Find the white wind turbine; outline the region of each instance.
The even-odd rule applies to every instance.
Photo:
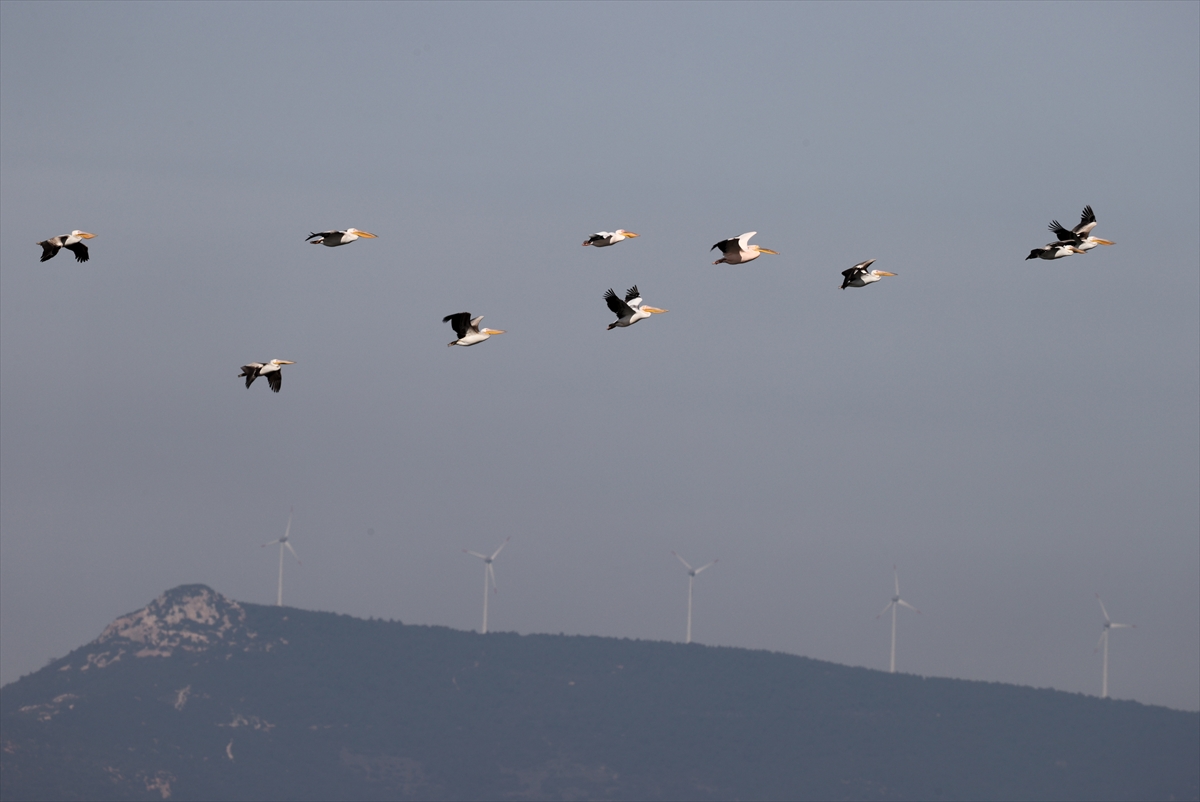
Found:
[[[889,602],[877,617],[877,620],[890,609],[892,613],[891,642],[890,663],[889,672],[894,674],[896,670],[895,655],[896,657],[896,626],[897,610],[899,606],[903,606],[921,613],[918,609],[900,598],[898,575],[895,564],[893,566],[895,584],[895,594]]]
[[[481,634],[487,634],[489,583],[492,590],[496,591],[496,584],[493,566],[494,561],[500,552],[512,537],[508,537],[490,556],[464,549],[463,552],[479,558],[485,562],[483,616]]]
[[[688,583],[688,595],[687,618],[686,636],[685,643],[691,643],[693,583],[696,576],[702,571],[719,561],[715,560],[699,568],[694,568],[676,552],[672,551],[672,554],[677,557],[687,570],[689,578]]]
[[[290,526],[292,519],[292,510],[290,510],[287,526],[285,530],[285,534],[280,538],[261,545],[264,547],[278,543],[280,548],[278,580],[277,595],[277,606],[282,606],[283,565],[285,548],[292,553],[298,564],[302,564],[289,541],[290,530]]]
[[[1118,628],[1134,628],[1136,625],[1117,623],[1111,621],[1104,606],[1097,592],[1096,596],[1102,610],[1105,620],[1102,629],[1102,633],[1096,648],[1098,650],[1102,645],[1103,651],[1102,694],[1102,698],[1108,698],[1108,649],[1109,633],[1111,629]]]

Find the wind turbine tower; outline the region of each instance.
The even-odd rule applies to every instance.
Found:
[[[1120,628],[1133,628],[1137,626],[1135,625],[1112,622],[1107,613],[1102,601],[1097,592],[1096,596],[1102,610],[1105,620],[1102,629],[1102,633],[1096,649],[1103,647],[1102,695],[1102,698],[1108,698],[1108,651],[1109,633],[1111,629]]]
[[[283,567],[284,559],[284,551],[285,547],[297,561],[298,565],[302,564],[289,541],[290,531],[290,526],[292,519],[292,510],[290,510],[287,524],[284,535],[280,538],[261,545],[264,547],[275,544],[280,544],[279,564],[277,594],[277,606],[282,606]]]
[[[695,578],[699,573],[718,562],[718,560],[714,560],[707,564],[699,568],[694,568],[676,552],[672,551],[672,554],[677,557],[687,570],[689,579],[688,584],[687,622],[685,643],[691,644],[692,638],[692,615],[693,583]]]
[[[484,582],[483,620],[482,621],[481,634],[487,634],[488,618],[489,583],[492,591],[496,591],[496,585],[493,566],[494,561],[500,552],[512,537],[508,537],[490,556],[464,549],[463,552],[482,559],[485,565]]]
[[[878,616],[877,620],[890,609],[892,613],[890,661],[889,668],[889,673],[896,673],[896,630],[897,610],[900,605],[921,613],[918,609],[900,598],[898,575],[895,564],[893,568],[895,585],[895,594]]]

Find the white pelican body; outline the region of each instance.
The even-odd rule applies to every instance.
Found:
[[[731,264],[740,264],[754,260],[762,253],[778,255],[775,251],[754,245],[749,245],[747,241],[758,233],[751,231],[743,234],[735,239],[727,239],[715,244],[710,250],[718,249],[722,251],[723,257],[712,264],[726,263]]]
[[[1057,220],[1053,220],[1048,227],[1058,238],[1060,243],[1068,243],[1076,247],[1080,252],[1090,250],[1099,245],[1114,245],[1114,242],[1089,235],[1097,223],[1093,209],[1088,205],[1082,210],[1080,223],[1073,228],[1069,230],[1062,226]]]
[[[345,230],[337,230],[312,233],[305,239],[313,244],[322,244],[329,247],[335,247],[348,244],[360,238],[377,238],[374,234],[356,229],[351,227]]]
[[[442,322],[450,322],[459,339],[449,342],[448,346],[458,345],[463,346],[470,346],[484,341],[493,335],[507,333],[503,330],[497,330],[486,328],[480,329],[479,325],[484,316],[472,318],[470,312],[461,312],[446,316]]]
[[[644,305],[638,287],[635,285],[627,291],[624,301],[619,298],[611,288],[605,294],[604,298],[611,311],[617,315],[617,321],[608,325],[607,329],[611,330],[617,327],[627,327],[654,314],[666,313],[668,310]]]
[[[87,247],[82,240],[94,238],[94,234],[74,229],[69,235],[61,235],[36,243],[44,249],[40,261],[45,262],[56,255],[64,247],[73,252],[78,263],[86,262],[90,259]]]
[[[273,359],[267,362],[252,362],[243,366],[238,378],[245,377],[246,385],[248,389],[257,377],[262,376],[266,378],[270,388],[273,392],[278,393],[281,387],[281,366],[291,364],[296,364],[292,361]]]
[[[1039,248],[1032,249],[1030,253],[1025,259],[1028,260],[1038,258],[1048,260],[1052,260],[1061,258],[1080,253],[1085,253],[1085,250],[1069,242],[1053,242]]]
[[[879,280],[885,276],[896,276],[894,273],[868,269],[875,259],[869,259],[842,272],[844,279],[840,289],[851,287],[864,287]]]
[[[582,243],[583,246],[606,247],[629,238],[635,238],[640,235],[620,229],[615,230],[617,231],[611,232],[603,231],[595,233]]]

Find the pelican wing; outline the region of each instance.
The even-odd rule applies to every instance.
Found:
[[[632,306],[640,305],[641,301],[641,295],[636,284],[626,291],[625,301]]]
[[[744,234],[737,238],[737,243],[739,251],[745,251],[749,250],[749,246],[748,242],[751,237],[755,236],[758,232],[752,231]]]
[[[61,245],[53,239],[36,243],[44,249],[39,261],[44,262],[55,256],[61,248]]]
[[[611,311],[620,319],[629,316],[633,315],[633,310],[629,304],[619,298],[611,288],[605,293],[604,298]]]
[[[281,384],[281,378],[282,372],[279,368],[266,374],[267,379],[271,390],[276,393],[280,392]]]
[[[859,277],[868,272],[869,267],[876,259],[870,259],[863,262],[859,263],[841,273],[848,280],[852,280]]]
[[[253,382],[259,375],[259,370],[263,367],[263,363],[253,362],[242,367],[242,372],[239,377],[246,377],[246,387],[249,388]]]
[[[449,315],[443,318],[443,322],[449,322],[460,340],[467,335],[468,328],[471,324],[471,314],[468,312],[461,312]]]
[[[1081,239],[1087,236],[1096,225],[1097,221],[1092,206],[1088,205],[1082,210],[1080,224],[1075,227],[1072,231],[1075,235]]]
[[[739,239],[726,239],[714,244],[710,250],[718,249],[725,253],[735,252],[738,248],[739,244]]]
[[[85,243],[81,241],[76,243],[66,244],[64,247],[73,252],[77,261],[81,263],[89,261],[89,254],[88,249]]]
[[[1080,238],[1076,235],[1074,231],[1066,229],[1063,225],[1056,220],[1052,220],[1048,227],[1055,235],[1059,241],[1068,242],[1078,242]]]
[[[603,246],[611,244],[610,239],[613,235],[612,232],[601,231],[591,235],[584,245]]]

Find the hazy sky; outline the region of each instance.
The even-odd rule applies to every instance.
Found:
[[[109,621],[183,582],[201,582],[244,602],[274,601],[277,551],[259,545],[280,535],[294,506],[293,541],[304,565],[287,565],[286,604],[466,629],[479,626],[482,564],[460,550],[491,551],[508,536],[489,617],[492,629],[682,640],[687,578],[672,549],[694,563],[721,560],[696,580],[694,639],[887,669],[892,563],[912,611],[900,616],[899,670],[1100,693],[1100,592],[1115,620],[1139,625],[1112,636],[1111,695],[1195,710],[1200,702],[1200,3],[1014,4],[212,4],[0,3],[0,677],[7,683],[95,637]],[[1054,218],[1073,226],[1088,203],[1113,246],[1055,262],[1023,260]],[[667,314],[612,332],[602,293],[635,284]],[[742,266],[712,265],[711,243],[750,230],[779,254]],[[471,349],[453,348],[445,314],[469,310],[509,333]],[[77,228],[96,233],[87,265],[65,253],[41,265],[36,241]],[[243,362],[291,358],[279,396],[236,378]],[[840,271],[868,257],[898,276],[866,289],[839,291]],[[308,232],[353,225],[380,237],[333,250],[304,244]],[[623,226],[643,236],[604,250],[579,247],[588,234]]]

